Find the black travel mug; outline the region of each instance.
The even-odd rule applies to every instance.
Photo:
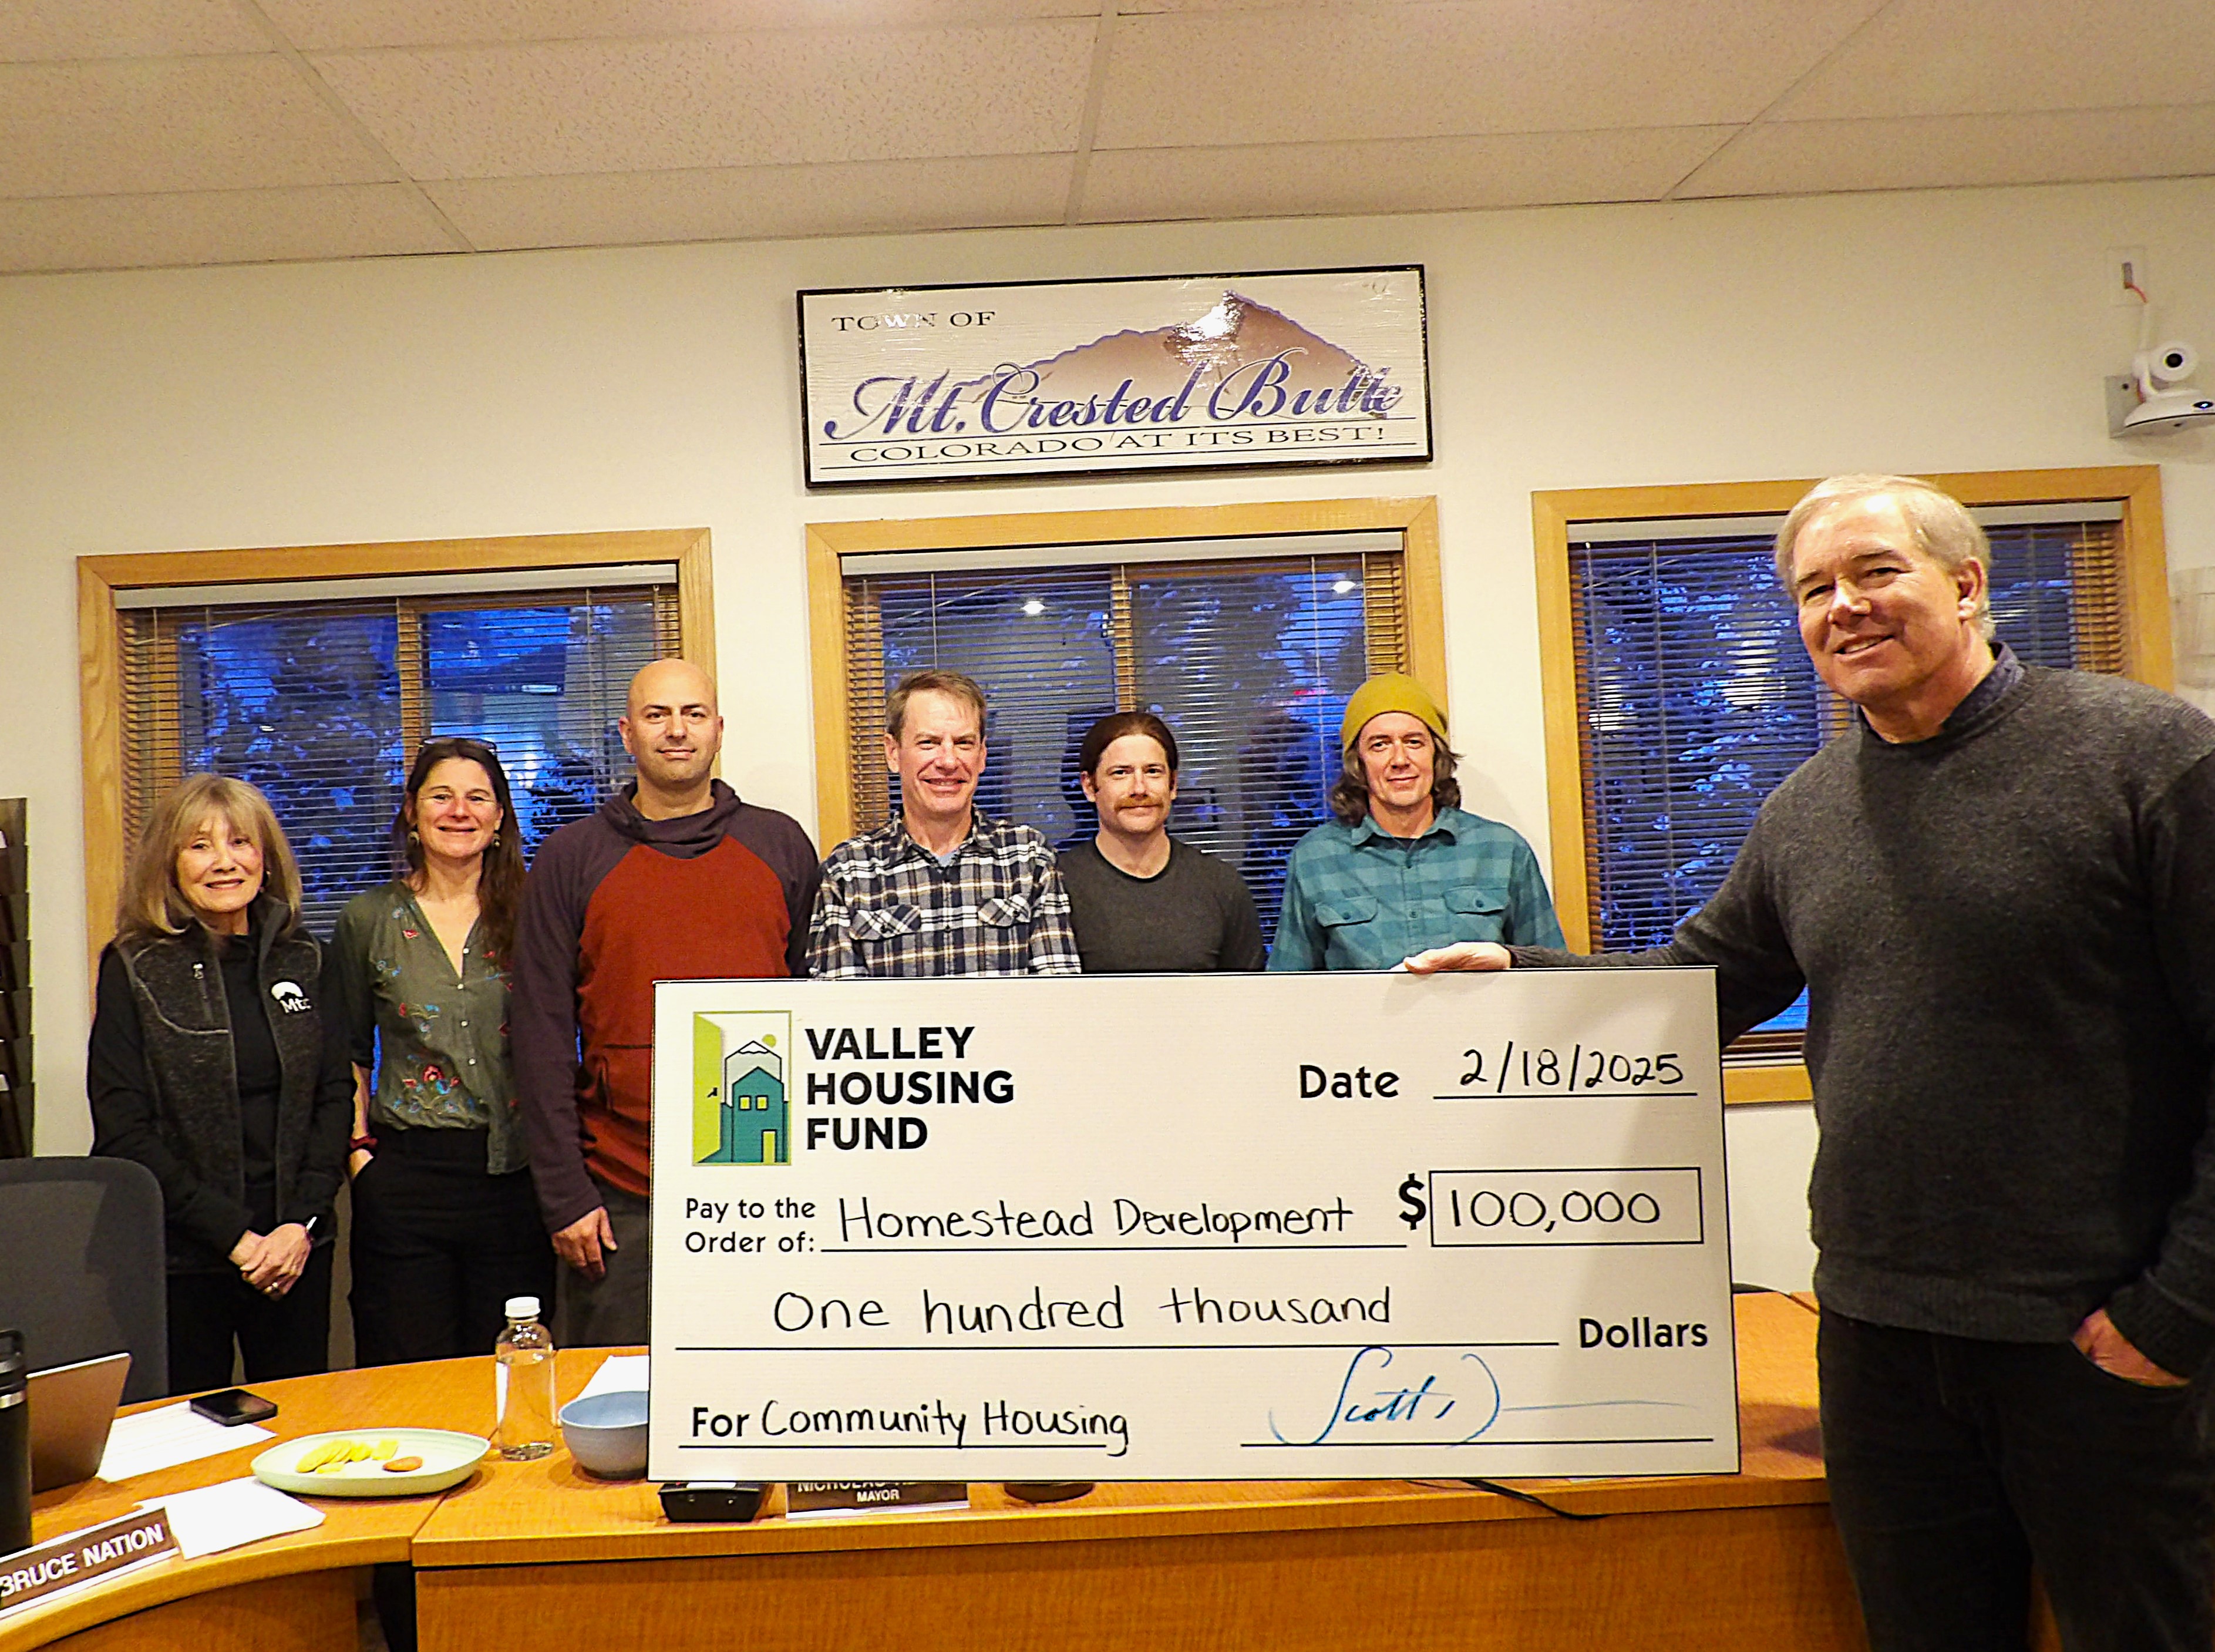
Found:
[[[13,1329],[0,1329],[0,1556],[28,1548],[31,1544],[31,1456],[28,1394],[28,1360],[22,1332]]]

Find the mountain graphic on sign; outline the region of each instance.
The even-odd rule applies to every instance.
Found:
[[[1375,370],[1281,312],[1227,288],[1218,303],[1193,322],[1147,330],[1119,332],[1028,365],[1040,376],[1034,400],[1081,402],[1089,395],[1108,396],[1127,378],[1138,396],[1172,395],[1181,390],[1195,368],[1203,369],[1200,393],[1243,367],[1282,356],[1290,372],[1282,383],[1288,396],[1304,390],[1341,390],[1357,374],[1376,378]]]
[[[781,1086],[782,1082],[782,1061],[759,1041],[749,1041],[734,1052],[725,1071],[731,1075],[731,1089],[736,1089],[755,1080],[757,1073],[763,1076],[763,1081]],[[739,1058],[746,1058],[742,1072]]]

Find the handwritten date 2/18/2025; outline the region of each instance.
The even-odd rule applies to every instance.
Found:
[[[1566,1053],[1555,1048],[1522,1047],[1510,1038],[1498,1052],[1474,1047],[1462,1052],[1467,1066],[1456,1080],[1461,1090],[1497,1096],[1566,1095],[1581,1093],[1660,1093],[1684,1087],[1687,1080],[1676,1051],[1635,1054],[1576,1044]]]

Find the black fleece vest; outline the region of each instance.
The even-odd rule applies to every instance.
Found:
[[[139,1013],[150,1093],[157,1099],[158,1126],[166,1145],[211,1186],[243,1205],[247,1178],[229,1008],[219,964],[199,934],[122,943],[117,948]],[[286,1221],[304,1158],[322,1059],[322,1034],[317,1002],[321,966],[320,945],[304,932],[278,941],[268,938],[283,920],[282,907],[256,912],[261,939],[257,975],[281,1072],[273,1171],[278,1221]],[[172,1272],[193,1259],[178,1255],[172,1233]]]

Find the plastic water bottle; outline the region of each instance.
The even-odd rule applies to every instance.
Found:
[[[508,1323],[495,1343],[496,1412],[494,1442],[502,1458],[513,1461],[534,1460],[550,1455],[555,1441],[555,1348],[550,1334],[537,1320],[541,1305],[536,1297],[523,1296],[508,1299],[504,1306]]]

